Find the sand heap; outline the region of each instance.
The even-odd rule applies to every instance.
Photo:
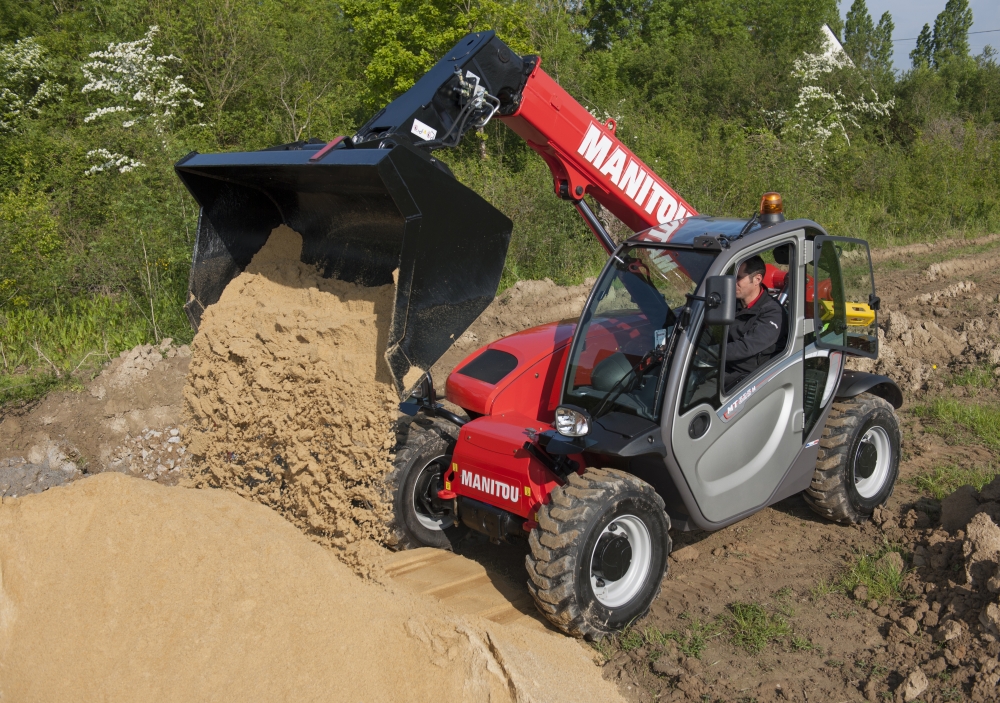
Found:
[[[314,268],[300,262],[302,237],[284,225],[275,229],[245,271],[228,285],[218,302],[207,309],[192,347],[193,356],[184,395],[192,420],[188,451],[202,459],[193,470],[193,486],[223,487],[277,509],[292,522],[354,563],[364,547],[387,540],[390,505],[382,480],[389,469],[397,399],[382,355],[393,309],[393,287],[365,288],[320,276]]]
[[[0,701],[350,701],[607,701],[617,699],[612,683],[605,682],[579,643],[547,632],[533,632],[456,616],[420,596],[395,592],[355,576],[328,551],[303,536],[275,512],[225,491],[169,487],[108,472],[51,491],[0,503]]]

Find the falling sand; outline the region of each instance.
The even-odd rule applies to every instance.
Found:
[[[203,460],[197,463],[188,485],[225,488],[275,509],[316,540],[335,549],[345,561],[363,570],[378,545],[390,542],[391,503],[383,481],[390,468],[398,400],[391,385],[388,368],[382,356],[393,310],[393,286],[366,288],[338,280],[322,278],[315,268],[301,262],[302,236],[283,225],[275,230],[244,272],[228,284],[219,301],[206,310],[192,346],[193,356],[184,395],[192,421],[188,448]]]
[[[581,644],[565,637],[458,616],[421,596],[399,592],[357,577],[328,550],[308,539],[274,511],[226,491],[167,487],[114,473],[105,473],[35,495],[0,503],[0,701],[59,703],[65,701],[442,701],[619,701],[612,684],[603,680]]]

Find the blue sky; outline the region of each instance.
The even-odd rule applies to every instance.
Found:
[[[937,14],[944,9],[947,0],[866,0],[869,11],[875,23],[885,11],[889,11],[895,24],[894,39],[916,37],[925,23],[929,23],[932,28]],[[973,13],[974,23],[970,31],[1000,29],[1000,0],[970,0],[969,5]],[[905,70],[910,68],[909,52],[915,47],[915,40],[899,41],[894,43],[894,65],[897,70]],[[990,44],[996,49],[1000,50],[1000,31],[986,34],[971,34],[969,38],[972,55],[980,53],[986,44]],[[841,0],[841,15],[845,16],[854,0]]]

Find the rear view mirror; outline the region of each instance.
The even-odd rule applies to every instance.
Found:
[[[706,325],[729,325],[735,323],[736,309],[736,276],[711,276],[706,279]]]

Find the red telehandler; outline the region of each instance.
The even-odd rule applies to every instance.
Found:
[[[878,303],[867,242],[830,235],[809,219],[785,220],[778,194],[764,194],[760,211],[748,220],[701,216],[615,137],[615,122],[597,120],[542,70],[538,56],[517,56],[492,32],[470,33],[409,90],[376,114],[351,138],[289,144],[253,153],[189,154],[175,169],[201,207],[187,310],[193,325],[262,246],[272,228],[284,223],[303,235],[303,261],[316,264],[327,275],[369,286],[396,282],[395,311],[384,354],[403,403],[391,481],[398,545],[449,547],[472,529],[497,542],[528,539],[528,586],[540,611],[563,632],[594,639],[615,631],[645,614],[660,588],[671,546],[670,530],[719,529],[798,492],[821,515],[840,522],[863,522],[890,496],[898,473],[900,388],[888,377],[844,370],[845,354],[876,357]],[[465,412],[460,416],[441,406],[428,370],[487,306],[496,293],[512,228],[510,220],[461,183],[431,153],[458,145],[465,133],[499,118],[545,160],[553,174],[555,194],[574,205],[610,256],[578,320],[555,321],[494,342],[467,357],[447,378],[446,397]],[[736,276],[744,262],[757,257],[766,262],[764,284],[781,307],[783,320],[774,349],[757,355],[749,373],[727,362],[728,329],[736,320]],[[617,245],[583,199],[588,194],[638,234]],[[402,379],[422,378],[411,388]]]

